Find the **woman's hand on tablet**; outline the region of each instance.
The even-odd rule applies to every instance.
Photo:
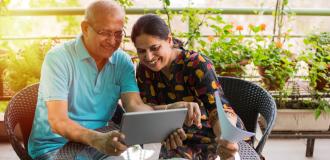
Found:
[[[198,104],[194,102],[177,102],[175,103],[169,104],[167,109],[182,108],[187,108],[188,110],[187,115],[185,121],[185,125],[190,126],[194,124],[199,128],[202,128],[201,119],[201,112]]]
[[[184,130],[181,128],[175,131],[163,142],[168,150],[172,149],[176,149],[176,148],[181,146],[183,145],[183,141],[187,138],[187,135],[186,135]]]

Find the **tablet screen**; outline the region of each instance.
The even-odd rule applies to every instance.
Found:
[[[187,108],[178,108],[180,109],[160,110],[150,111],[138,112],[134,112],[124,113],[121,123],[121,127],[120,131],[125,134],[125,141],[126,145],[142,144],[153,143],[157,143],[161,142],[167,138],[172,132],[179,128],[182,128],[187,112]]]

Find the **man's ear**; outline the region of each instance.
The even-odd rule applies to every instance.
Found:
[[[83,35],[87,35],[88,31],[88,26],[89,28],[87,21],[82,21],[81,24],[81,30],[83,34]]]

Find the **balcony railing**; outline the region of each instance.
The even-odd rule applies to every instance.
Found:
[[[1,16],[66,16],[71,15],[76,16],[83,15],[85,10],[82,8],[44,8],[42,9],[12,9],[8,10],[7,14]],[[210,12],[214,14],[220,13],[224,15],[255,15],[258,13],[262,13],[262,15],[271,15],[275,10],[271,8],[257,8],[252,7],[248,8],[214,8]],[[298,16],[330,16],[330,8],[294,8],[290,9],[283,10],[288,13],[293,13]],[[1,35],[0,40],[17,40],[40,39],[71,39],[75,38],[75,35],[70,35],[48,36],[11,36]],[[164,13],[164,10],[161,8],[127,8],[126,11],[127,15],[132,15],[148,13],[154,13],[158,10]],[[174,12],[180,13],[186,8],[169,8]],[[290,35],[290,37],[295,38],[301,38],[307,35]],[[274,35],[263,35],[266,36],[276,36]],[[205,8],[197,8],[200,9],[207,9]],[[243,35],[246,36],[252,36],[250,35]],[[206,37],[207,35],[203,35]],[[189,29],[189,24],[188,27]]]
[[[19,16],[80,16],[84,15],[84,8],[44,8],[42,9],[9,9],[6,15],[0,15],[1,16],[14,16],[12,17]],[[265,15],[271,15],[275,10],[271,8],[255,8],[251,7],[249,8],[213,8],[212,13],[216,14],[220,13],[224,15],[258,15],[258,13]],[[314,9],[306,8],[294,8],[284,11],[288,13],[293,13],[297,16],[330,16],[330,8],[312,8]],[[42,39],[72,39],[76,37],[76,35],[43,36],[11,36],[1,35],[0,40],[19,40]],[[161,8],[127,8],[126,11],[127,15],[137,15],[147,13],[156,13],[157,9],[164,13],[164,10]],[[186,8],[169,8],[174,12],[180,13]],[[302,38],[306,36],[301,34],[297,35],[290,35],[290,37],[295,38]],[[322,95],[325,97],[330,97],[329,93]],[[0,99],[8,99],[11,97],[0,97]],[[275,35],[263,35],[266,36],[277,36]],[[300,95],[298,96],[306,97],[306,95]],[[277,93],[272,94],[276,97]],[[243,35],[248,37],[252,35],[250,35]],[[202,35],[206,37],[209,35]],[[201,9],[206,9],[205,7]],[[295,94],[291,96],[296,96]]]
[[[16,9],[8,10],[8,15],[11,16],[54,16],[75,15],[83,15],[84,13],[84,9],[82,8],[45,8],[43,9]],[[213,8],[215,10],[211,11],[215,14],[222,13],[222,14],[241,15],[254,15],[257,13],[261,13],[264,15],[271,15],[274,11],[274,9],[268,8]],[[291,8],[293,9],[288,9],[284,10],[285,12],[290,13],[295,13],[295,15],[302,16],[330,16],[330,9],[326,8],[317,8],[313,9],[307,8]],[[137,14],[152,13],[156,13],[157,9],[164,13],[164,10],[161,8],[127,8],[126,11],[127,14]],[[177,12],[178,13],[182,12],[185,8],[170,8],[173,12]],[[196,8],[199,9],[204,9],[202,8]]]

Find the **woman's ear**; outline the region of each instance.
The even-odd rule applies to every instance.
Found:
[[[171,47],[172,45],[173,47],[173,38],[170,32],[167,39],[167,40]]]

